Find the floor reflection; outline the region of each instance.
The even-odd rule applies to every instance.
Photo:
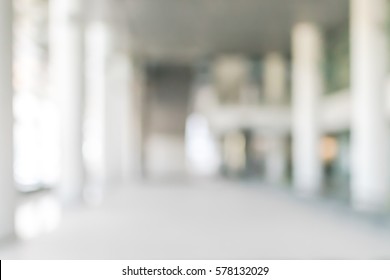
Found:
[[[28,196],[22,198],[16,211],[15,222],[15,230],[18,238],[25,240],[31,239],[43,234],[51,232],[57,228],[60,223],[62,211],[59,203],[53,194],[49,192],[39,193],[27,195]]]

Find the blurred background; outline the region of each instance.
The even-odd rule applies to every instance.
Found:
[[[390,255],[390,58],[390,2],[385,0],[97,0],[0,0],[0,258],[17,259],[389,259]]]

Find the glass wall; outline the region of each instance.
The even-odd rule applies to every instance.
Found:
[[[349,35],[349,26],[348,22],[345,22],[340,25],[328,31],[325,36],[326,36],[326,52],[325,70],[326,78],[326,93],[329,94],[337,92],[344,89],[349,88],[350,82],[350,58]]]

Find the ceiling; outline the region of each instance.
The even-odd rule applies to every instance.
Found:
[[[126,4],[126,13],[134,49],[139,53],[155,59],[192,59],[223,52],[241,52],[252,55],[259,55],[270,50],[277,50],[288,51],[289,47],[291,26],[294,22],[304,20],[313,20],[322,26],[325,30],[336,27],[348,19],[348,0],[124,0]]]

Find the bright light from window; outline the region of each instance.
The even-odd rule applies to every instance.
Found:
[[[217,173],[220,165],[220,160],[217,148],[217,146],[209,128],[208,123],[206,118],[199,114],[192,114],[187,118],[186,133],[186,152],[189,171],[195,175],[213,175]]]

